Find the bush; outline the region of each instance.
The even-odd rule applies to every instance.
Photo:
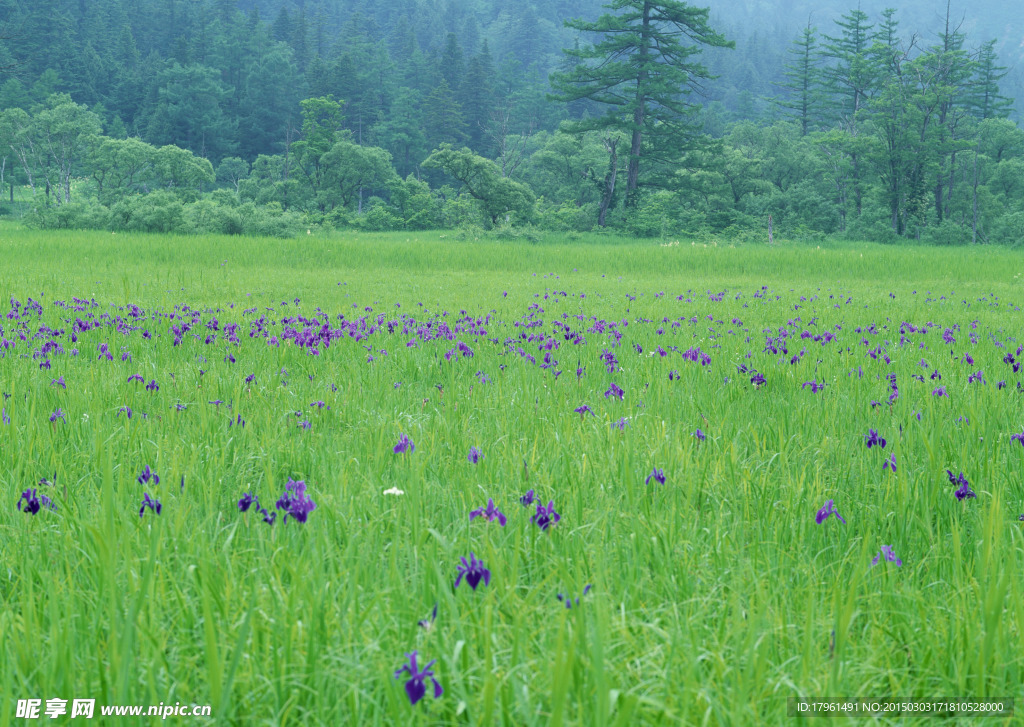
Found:
[[[180,229],[184,212],[184,206],[175,193],[165,190],[161,190],[147,195],[133,195],[122,199],[111,207],[111,218],[110,225],[112,229],[122,231],[155,232],[171,232]]]
[[[967,244],[971,241],[971,234],[970,230],[948,219],[938,225],[927,228],[924,232],[922,239],[933,244],[946,246]]]
[[[502,226],[492,230],[487,235],[493,239],[504,241],[526,241],[535,244],[540,242],[540,237],[537,232],[529,228],[509,226]]]
[[[597,203],[586,204],[579,207],[570,202],[563,202],[562,204],[539,211],[537,215],[537,225],[540,229],[555,231],[586,231],[592,229],[597,219]]]
[[[26,215],[25,222],[28,226],[43,229],[107,229],[110,219],[110,211],[105,207],[97,203],[79,203],[75,202],[56,206],[47,206],[38,208]]]
[[[355,219],[357,226],[370,231],[390,231],[403,229],[403,224],[401,219],[387,210],[383,205],[378,205],[373,207],[363,215]]]
[[[210,199],[203,199],[185,206],[184,213],[179,231],[190,234],[214,233],[232,235],[239,235],[244,231],[242,222],[236,210],[231,207],[218,204]]]
[[[989,235],[989,240],[994,243],[1016,247],[1024,244],[1024,211],[1017,211],[1000,216],[993,225]]]
[[[278,203],[272,203],[262,206],[257,206],[250,202],[242,205],[238,208],[238,212],[244,234],[255,236],[280,237],[285,238],[298,236],[305,227],[305,221],[302,216],[290,210],[284,211]]]

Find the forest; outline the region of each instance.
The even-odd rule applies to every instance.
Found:
[[[966,9],[906,2],[900,10],[817,5],[813,13],[787,3],[759,22],[756,8],[742,14],[670,0],[564,0],[545,4],[516,0],[400,0],[383,4],[349,0],[0,0],[0,213],[39,227],[292,236],[316,228],[381,230],[472,229],[530,235],[532,230],[605,231],[638,236],[763,240],[769,225],[781,237],[1017,245],[1024,239],[1024,131],[1020,130],[1015,42],[1024,30],[1019,13],[984,0]]]

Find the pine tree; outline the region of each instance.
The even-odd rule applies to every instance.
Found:
[[[972,146],[962,132],[961,123],[968,114],[966,95],[974,72],[974,64],[964,49],[965,36],[958,28],[951,28],[950,5],[948,1],[944,31],[939,36],[940,44],[930,49],[933,62],[928,66],[932,76],[932,84],[938,125],[935,143],[932,147],[937,157],[937,169],[934,190],[934,208],[937,220],[941,223],[954,198],[956,154]]]
[[[480,53],[471,58],[457,97],[462,107],[468,131],[468,145],[480,155],[489,156],[489,147],[486,130],[490,112],[494,106],[494,69],[487,42],[485,39]]]
[[[802,136],[806,134],[821,122],[824,97],[821,87],[822,73],[820,66],[820,56],[817,50],[817,42],[816,29],[809,23],[789,50],[793,60],[785,66],[785,75],[788,80],[782,87],[788,92],[788,98],[774,99],[775,104],[785,110],[783,114],[800,122]]]
[[[874,84],[874,75],[868,55],[872,42],[872,25],[868,24],[868,16],[858,9],[842,16],[835,24],[842,30],[840,37],[824,36],[827,42],[823,51],[823,56],[835,64],[826,68],[825,75],[829,92],[836,98],[835,117],[851,122],[859,110],[864,107]]]
[[[467,137],[462,109],[448,85],[446,80],[442,79],[425,99],[423,111],[423,127],[429,148],[433,149],[444,143],[464,143]]]
[[[982,45],[978,52],[974,67],[974,76],[969,88],[967,104],[972,114],[979,119],[1005,118],[1014,104],[1012,100],[1000,94],[998,82],[1007,75],[1007,67],[997,65],[997,55],[995,50],[996,40],[990,40]]]
[[[594,45],[565,52],[584,61],[567,73],[555,73],[550,80],[557,99],[566,102],[588,98],[610,107],[606,116],[572,122],[567,125],[569,132],[578,134],[593,130],[621,130],[631,135],[626,185],[627,205],[635,202],[640,180],[641,167],[679,157],[692,143],[697,131],[689,120],[694,107],[686,101],[686,92],[697,88],[709,75],[704,66],[692,60],[702,46],[735,47],[707,24],[708,10],[691,7],[677,0],[617,0],[607,8],[623,11],[618,15],[605,14],[594,22],[575,20],[566,21],[567,26],[582,32],[599,34],[600,38]],[[684,38],[693,41],[697,45],[683,45]]]
[[[866,105],[877,80],[874,65],[869,55],[869,50],[872,46],[872,25],[868,24],[868,16],[858,9],[843,17],[835,23],[842,31],[839,37],[824,36],[827,42],[822,54],[825,59],[832,61],[833,65],[827,66],[824,73],[826,92],[834,99],[830,107],[830,117],[840,122],[851,137],[858,137],[858,115]],[[864,170],[860,144],[854,143],[846,146],[850,165],[850,182],[856,215],[860,216],[863,209],[863,186]]]
[[[440,57],[438,67],[441,75],[453,91],[457,91],[461,84],[464,71],[463,66],[463,53],[454,33],[447,33],[445,48]]]
[[[271,32],[274,39],[278,41],[287,42],[291,40],[293,31],[292,20],[287,6],[283,4],[272,26]]]
[[[311,59],[309,44],[309,30],[304,7],[300,7],[300,11],[298,17],[294,20],[291,33],[290,44],[294,52],[294,58],[300,72],[305,72],[307,66]]]

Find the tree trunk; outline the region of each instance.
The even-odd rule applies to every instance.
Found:
[[[649,58],[651,1],[645,0],[642,12],[641,38],[638,62],[639,71],[637,79],[636,102],[633,118],[633,128],[631,142],[630,157],[627,176],[626,204],[631,207],[636,201],[636,191],[638,186],[639,168],[643,137],[643,126],[644,122],[648,72],[646,68]]]
[[[977,161],[978,154],[976,149],[974,156],[973,169],[973,210],[972,233],[972,244],[976,244],[977,240],[978,212],[978,196],[977,192],[978,186]]]
[[[606,215],[610,205],[614,192],[617,173],[617,144],[615,138],[610,136],[604,140],[605,146],[610,155],[609,170],[605,179],[605,187],[602,192],[602,196],[599,213],[598,226],[605,227]]]

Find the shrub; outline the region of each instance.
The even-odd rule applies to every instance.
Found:
[[[110,211],[98,203],[80,203],[74,202],[57,206],[40,207],[26,215],[25,222],[28,226],[43,229],[107,229],[110,219]]]
[[[147,232],[169,232],[178,230],[181,226],[184,212],[184,205],[175,193],[165,190],[161,190],[147,195],[132,195],[119,200],[111,209],[111,228],[117,230]]]

